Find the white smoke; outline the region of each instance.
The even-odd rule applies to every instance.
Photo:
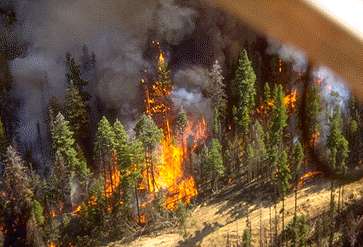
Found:
[[[281,58],[287,62],[292,62],[294,71],[302,73],[303,72],[305,72],[308,64],[308,60],[306,54],[301,50],[289,44],[283,44],[275,40],[271,39],[268,40],[269,46],[267,52],[271,54],[278,54]]]
[[[181,69],[177,71],[174,77],[174,81],[176,85],[176,89],[172,92],[172,101],[178,108],[182,107],[188,112],[194,113],[198,115],[204,115],[208,121],[212,116],[210,99],[206,98],[203,94],[203,90],[205,90],[209,83],[210,78],[209,78],[207,69],[201,66],[190,66],[187,68]]]

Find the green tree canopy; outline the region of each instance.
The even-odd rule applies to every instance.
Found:
[[[233,89],[236,104],[233,108],[233,114],[236,125],[238,130],[245,134],[247,133],[250,123],[251,119],[251,115],[254,109],[255,105],[256,90],[255,88],[256,76],[252,66],[252,64],[248,57],[246,50],[242,50],[239,60],[233,83],[234,88]]]

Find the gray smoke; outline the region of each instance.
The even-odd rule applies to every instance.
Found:
[[[283,44],[275,40],[269,38],[268,43],[269,41],[269,46],[267,52],[271,54],[278,54],[284,61],[292,63],[294,71],[302,73],[303,72],[305,72],[307,67],[308,61],[306,54],[302,51],[292,45],[288,44]]]
[[[21,142],[31,146],[38,142],[37,123],[44,124],[47,103],[49,97],[56,96],[62,100],[65,88],[65,76],[64,59],[66,52],[70,52],[78,58],[81,54],[82,44],[87,44],[90,50],[96,54],[97,66],[97,84],[94,88],[95,92],[90,92],[93,96],[97,96],[105,106],[125,112],[133,112],[133,107],[137,93],[140,73],[148,63],[144,58],[144,53],[150,39],[160,40],[175,45],[193,32],[195,27],[196,11],[191,8],[180,6],[173,0],[137,0],[133,1],[117,0],[39,0],[35,1],[25,0],[14,0],[18,21],[17,30],[19,37],[29,44],[23,57],[18,58],[12,61],[11,66],[15,82],[14,92],[22,101],[19,117],[20,121],[18,131]],[[45,137],[44,132],[40,136]]]
[[[204,115],[208,121],[212,118],[211,105],[210,99],[203,96],[203,91],[207,88],[210,79],[208,73],[208,69],[201,66],[192,66],[182,69],[176,72],[174,79],[176,86],[172,93],[172,100],[174,104],[177,108],[182,108],[188,112],[191,112],[197,115]]]

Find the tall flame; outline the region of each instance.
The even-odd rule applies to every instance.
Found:
[[[160,158],[159,164],[154,166],[153,179],[147,170],[142,172],[143,180],[139,187],[142,190],[148,190],[152,194],[161,191],[166,191],[166,198],[164,207],[170,210],[174,210],[180,200],[189,205],[192,198],[197,195],[197,188],[192,174],[187,172],[186,166],[190,152],[194,151],[201,143],[207,139],[207,125],[205,119],[201,118],[199,121],[195,122],[189,120],[182,136],[179,140],[174,134],[170,125],[173,119],[171,115],[171,104],[167,99],[171,94],[172,86],[166,83],[162,83],[158,81],[154,82],[151,86],[147,86],[143,80],[140,82],[144,85],[145,95],[145,112],[150,116],[154,117],[158,116],[158,125],[162,127],[164,132],[164,137],[160,144],[159,152]],[[159,42],[152,42],[159,48],[158,67],[159,73],[164,73],[167,66],[164,53],[161,51]],[[139,218],[140,222],[145,220],[145,216]],[[142,203],[141,207],[146,204]],[[148,203],[150,199],[145,202]]]
[[[106,197],[110,198],[120,184],[120,172],[118,168],[118,163],[117,158],[115,152],[113,152],[112,157],[112,162],[111,162],[109,171],[106,171],[104,185],[104,192]]]

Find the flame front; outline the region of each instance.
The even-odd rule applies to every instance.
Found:
[[[164,137],[159,146],[158,152],[159,158],[159,164],[155,165],[153,173],[154,179],[146,169],[142,174],[144,178],[138,189],[147,190],[150,194],[142,205],[149,203],[153,197],[152,195],[157,192],[165,191],[166,197],[164,207],[170,210],[175,210],[180,201],[189,204],[192,198],[198,194],[196,184],[192,173],[192,169],[187,169],[188,158],[193,151],[203,142],[207,139],[207,126],[206,121],[203,117],[198,121],[194,122],[189,119],[181,137],[174,134],[171,126],[173,119],[171,112],[172,106],[168,99],[173,89],[171,83],[165,83],[165,73],[167,73],[167,66],[164,53],[160,50],[157,67],[159,75],[158,80],[149,86],[145,84],[145,80],[141,80],[145,93],[145,113],[155,119],[158,125],[162,127],[164,133]],[[146,220],[145,216],[140,217],[139,222]],[[159,49],[161,48],[158,42],[153,42]]]
[[[104,186],[104,192],[106,197],[110,198],[115,190],[116,190],[120,183],[121,175],[120,177],[120,172],[118,168],[118,162],[116,156],[116,155],[113,151],[112,158],[111,166],[109,170],[110,171],[106,171]]]
[[[306,173],[302,176],[300,178],[298,182],[298,188],[301,188],[307,180],[317,176],[322,175],[322,172],[320,171],[310,171]]]

